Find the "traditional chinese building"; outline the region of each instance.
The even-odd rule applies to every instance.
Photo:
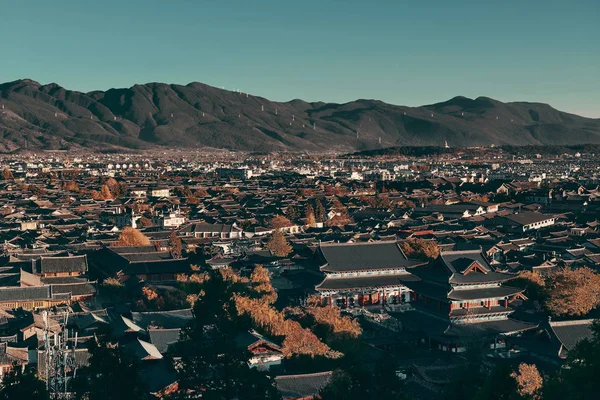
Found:
[[[502,336],[515,334],[535,327],[535,325],[511,318],[514,308],[524,297],[522,289],[504,284],[516,276],[494,270],[484,257],[479,248],[474,250],[443,251],[437,259],[429,264],[410,271],[421,279],[407,282],[408,286],[414,291],[412,305],[417,310],[397,315],[406,328],[422,330],[440,349],[457,352],[464,351],[464,343],[467,338],[474,336],[493,338],[492,346],[496,348],[505,346]]]
[[[424,263],[408,259],[395,241],[386,241],[382,242],[331,244],[320,244],[316,252],[316,258],[321,272],[325,274],[324,280],[315,287],[322,298],[326,298],[330,304],[335,304],[344,308],[358,306],[398,304],[410,301],[410,290],[404,283],[419,279],[405,269]]]

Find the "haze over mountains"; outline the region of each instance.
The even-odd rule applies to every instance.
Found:
[[[284,103],[272,102],[264,98],[220,89],[199,83],[184,85],[152,83],[121,89],[84,93],[68,90],[56,84],[42,85],[34,81],[27,79],[0,84],[0,151],[15,151],[21,149],[101,149],[114,148],[147,149],[159,146],[193,148],[207,147],[246,151],[354,151],[395,146],[430,145],[443,146],[446,140],[450,146],[505,145],[563,145],[589,143],[600,143],[600,119],[591,119],[559,111],[546,104],[519,102],[504,103],[485,97],[474,98],[456,97],[445,102],[418,107],[397,106],[374,100],[359,100],[340,104],[294,100]]]

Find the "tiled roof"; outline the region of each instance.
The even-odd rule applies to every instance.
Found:
[[[51,273],[76,272],[84,273],[88,271],[87,257],[83,255],[81,256],[57,257],[41,257],[40,262],[40,270],[42,274]]]
[[[550,326],[557,338],[567,350],[569,350],[575,347],[576,343],[585,338],[591,338],[593,334],[592,329],[593,319],[585,319],[587,320],[565,321],[549,322]]]
[[[419,280],[419,278],[412,274],[408,273],[402,274],[389,274],[342,278],[330,278],[326,277],[320,284],[316,286],[316,290],[335,290],[350,289],[384,287],[401,285],[405,282]]]
[[[386,241],[382,242],[355,243],[347,244],[320,244],[319,249],[326,263],[321,269],[323,272],[335,272],[386,269],[399,269],[416,265],[418,262],[407,259],[400,249],[396,242]]]
[[[284,398],[301,398],[315,396],[328,384],[332,375],[332,371],[324,372],[308,374],[280,376],[275,377],[275,382],[278,390]]]
[[[0,288],[0,302],[22,301],[39,300],[47,300],[52,298],[52,295],[50,286],[41,286],[39,287],[24,287],[4,288]]]

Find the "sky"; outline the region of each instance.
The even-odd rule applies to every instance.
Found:
[[[369,0],[100,0],[0,0],[0,83],[28,77],[43,84],[55,82],[71,90],[88,91],[131,86],[136,83],[159,82],[185,84],[195,81],[283,101],[299,98],[309,101],[345,102],[360,98],[378,99],[395,104],[414,106],[444,101],[458,95],[470,97],[485,96],[504,101],[532,101],[548,103],[559,109],[590,117],[600,118],[600,0],[476,0]]]

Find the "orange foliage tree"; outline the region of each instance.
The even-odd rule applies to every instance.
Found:
[[[67,191],[74,192],[79,192],[79,187],[77,183],[73,181],[69,181],[65,183],[64,183],[62,188]]]
[[[9,180],[14,179],[13,175],[9,168],[7,168],[7,167],[3,169],[2,176],[4,180]]]
[[[125,227],[122,231],[118,239],[114,244],[114,246],[126,246],[130,247],[135,246],[143,246],[151,244],[150,239],[142,233],[136,229],[131,227]]]
[[[535,364],[531,364],[521,363],[518,368],[518,372],[514,372],[510,375],[516,380],[519,394],[525,398],[540,399],[540,391],[543,385],[543,379]]]
[[[563,268],[549,276],[546,283],[548,298],[546,302],[546,306],[549,311],[555,315],[569,315],[573,316],[586,314],[599,305],[600,305],[600,276],[589,268],[586,267],[577,269]]]
[[[256,266],[251,275],[250,279],[253,290],[259,298],[269,304],[273,304],[277,299],[277,294],[271,283],[269,275],[268,270],[261,265]]]
[[[439,254],[439,246],[433,241],[428,241],[418,238],[411,238],[404,241],[400,244],[402,250],[408,258],[412,258],[424,260],[428,260],[437,258]]]
[[[178,237],[176,231],[172,229],[169,239],[168,244],[172,257],[177,259],[182,257],[182,251],[183,251],[181,238]]]
[[[292,226],[293,225],[291,221],[287,218],[283,216],[279,215],[276,215],[270,222],[270,226],[275,229],[279,229]]]
[[[339,353],[333,351],[308,329],[304,328],[296,321],[286,319],[283,313],[277,310],[261,299],[254,299],[236,293],[234,297],[237,310],[239,314],[249,315],[254,325],[271,335],[285,337],[282,348],[282,352],[286,357],[290,357],[294,355],[325,356],[333,358],[340,357]]]
[[[305,309],[306,313],[312,316],[317,324],[327,325],[331,332],[337,335],[347,336],[353,338],[357,338],[362,332],[360,325],[357,320],[341,314],[340,308],[335,306],[327,306],[323,307],[320,299],[316,296],[313,296],[308,299]]]
[[[266,246],[275,256],[280,257],[285,257],[291,253],[292,249],[291,245],[288,242],[281,230],[275,230],[273,233]]]

